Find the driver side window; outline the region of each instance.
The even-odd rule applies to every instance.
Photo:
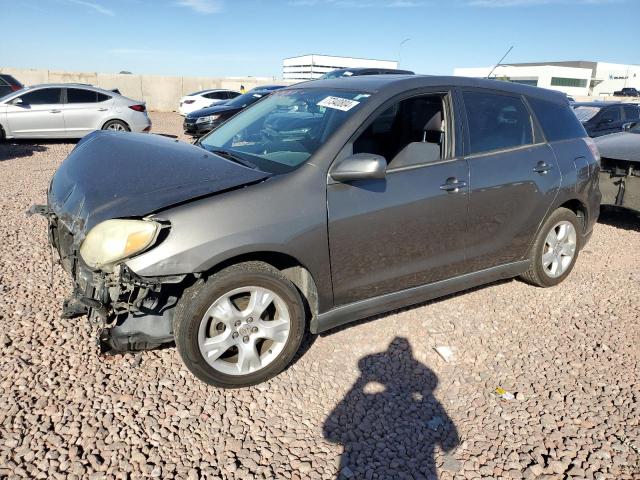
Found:
[[[383,156],[387,161],[389,169],[432,163],[442,160],[446,155],[446,134],[445,130],[446,118],[443,99],[442,95],[423,95],[405,99],[392,105],[379,114],[353,143],[353,154],[362,153],[369,153]]]

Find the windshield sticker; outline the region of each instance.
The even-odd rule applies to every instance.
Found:
[[[253,94],[253,97],[258,98],[260,98],[264,95],[258,94]]]
[[[329,96],[317,103],[317,106],[330,108],[343,111],[348,111],[357,106],[360,102],[353,100],[346,99],[332,96]]]
[[[343,76],[352,76],[353,74],[353,72],[349,71],[345,71],[343,74]]]
[[[369,98],[372,95],[368,94],[359,94],[353,99],[356,101],[363,99]]]

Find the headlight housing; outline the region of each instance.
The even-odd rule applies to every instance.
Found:
[[[217,114],[219,115],[212,115],[208,116],[200,117],[196,120],[196,124],[203,123],[207,123],[212,122],[218,119],[221,115]]]
[[[134,220],[115,219],[102,222],[91,229],[84,240],[80,248],[80,254],[87,265],[93,268],[102,269],[110,266],[116,262],[132,256],[145,250],[154,243],[160,230],[160,224],[156,222],[147,220]]]

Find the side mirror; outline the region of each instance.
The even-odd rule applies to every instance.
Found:
[[[634,127],[638,122],[628,122],[623,125],[622,128],[623,131],[628,131]]]
[[[23,102],[22,98],[18,97],[11,101],[11,104],[14,105],[23,105],[24,102]]]
[[[366,153],[360,153],[345,158],[331,169],[330,174],[331,178],[340,182],[346,182],[365,179],[381,179],[385,177],[387,164],[386,160],[383,156]]]

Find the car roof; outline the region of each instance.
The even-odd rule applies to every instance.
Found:
[[[250,90],[249,91],[249,92],[258,91],[262,91],[275,90],[287,87],[287,85],[260,85],[262,86],[257,86]]]
[[[602,107],[621,105],[623,104],[623,102],[617,101],[593,101],[589,102],[574,102],[573,105],[574,107],[581,106],[597,107],[604,108]],[[632,105],[634,104],[629,104]]]
[[[43,88],[81,88],[105,93],[113,95],[113,94],[120,95],[112,90],[106,89],[89,84],[79,83],[49,83],[45,84],[38,84],[24,87],[24,91]]]
[[[372,71],[393,72],[397,72],[400,74],[413,74],[413,72],[406,70],[390,68],[378,67],[357,67],[355,68],[342,68],[333,70],[326,73],[345,72],[354,72],[356,73],[361,72]]]
[[[429,87],[472,87],[503,91],[511,93],[538,97],[561,103],[567,104],[566,95],[562,92],[511,82],[468,77],[389,74],[373,75],[333,78],[334,79],[313,80],[292,85],[287,89],[317,89],[356,90],[368,93],[400,93],[407,90]]]

